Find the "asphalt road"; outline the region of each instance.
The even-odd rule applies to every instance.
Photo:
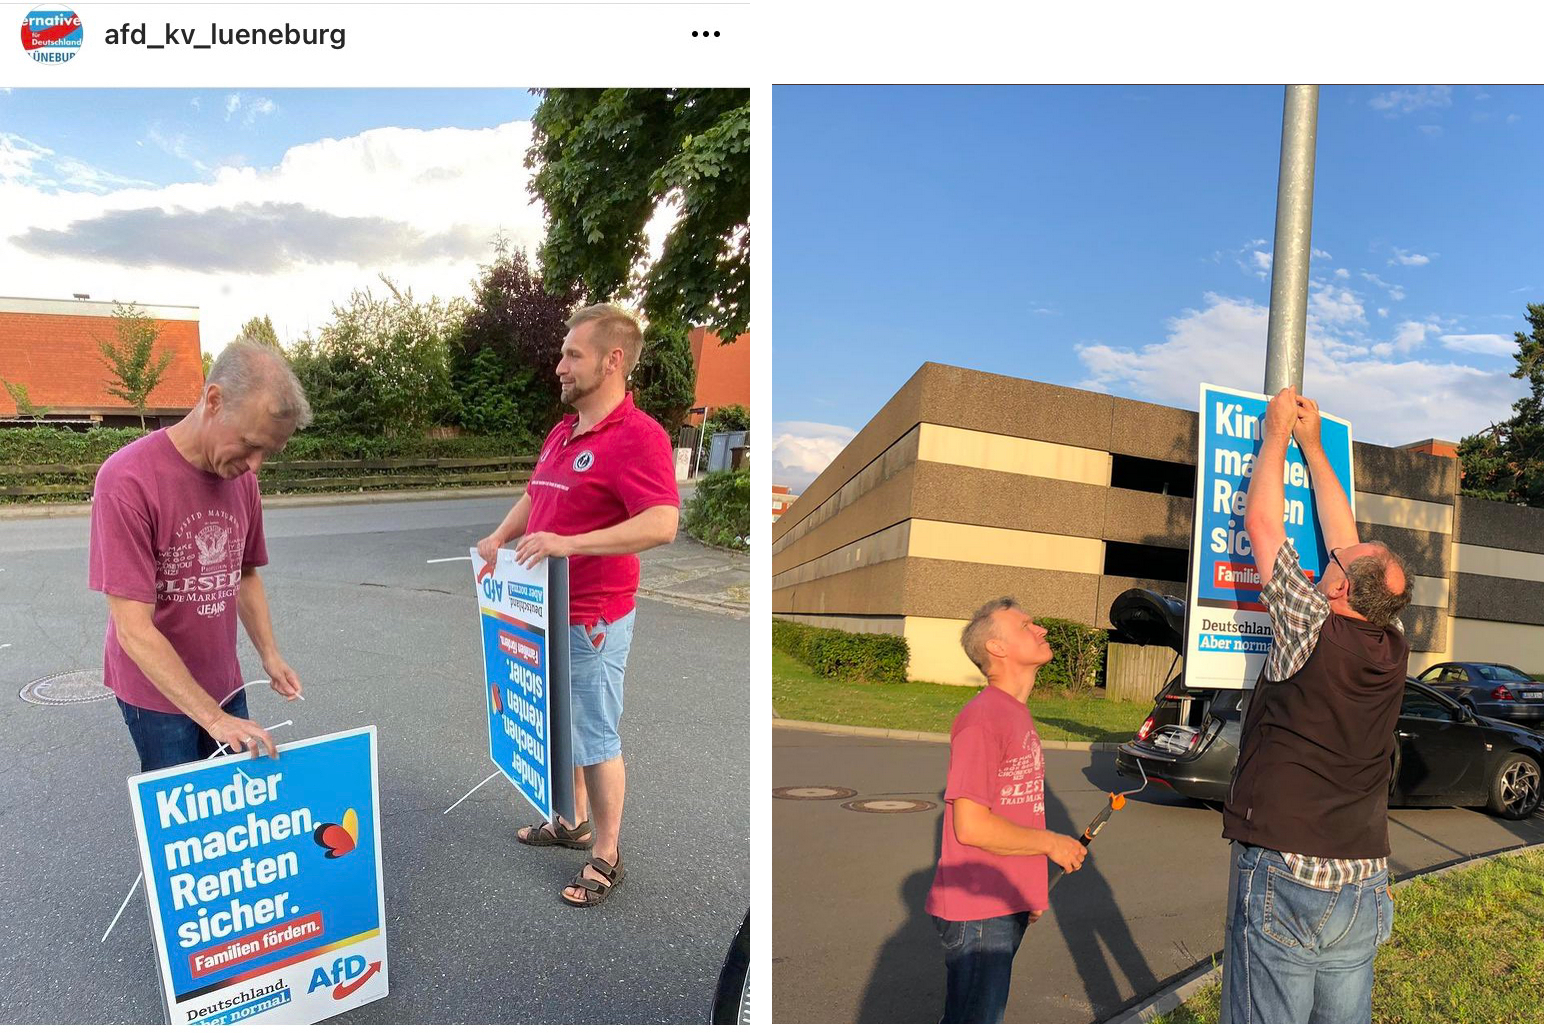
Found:
[[[748,618],[641,599],[621,727],[631,786],[621,843],[629,880],[604,907],[568,909],[558,893],[582,862],[579,852],[518,847],[512,833],[532,813],[503,779],[491,781],[447,816],[442,812],[490,773],[475,606],[468,562],[426,563],[461,555],[502,517],[510,500],[485,498],[273,509],[266,513],[271,564],[264,571],[281,649],[304,681],[306,701],[285,706],[266,688],[249,689],[253,715],[267,725],[291,716],[285,737],[302,738],[374,723],[378,729],[391,995],[336,1019],[359,1023],[704,1022],[722,958],[749,902]],[[86,588],[86,518],[64,517],[0,522],[0,902],[0,1023],[155,1023],[162,1017],[144,897],[138,893],[105,945],[98,943],[139,870],[125,779],[138,769],[133,748],[112,700],[47,707],[21,701],[16,691],[32,679],[78,668],[100,668],[106,606]],[[246,677],[263,675],[253,651],[241,638]]]
[[[773,800],[773,1014],[776,1022],[936,1022],[941,1015],[945,978],[941,944],[923,908],[940,843],[948,746],[777,729],[774,734],[774,787],[833,786],[856,790],[857,796],[842,802]],[[1105,1019],[1222,948],[1228,852],[1218,812],[1149,786],[1110,821],[1092,846],[1087,865],[1054,888],[1050,911],[1029,929],[1015,963],[1007,1022],[1091,1022]],[[1543,811],[1525,822],[1506,822],[1476,810],[1401,809],[1390,814],[1391,865],[1400,874],[1456,858],[1543,839]],[[1049,827],[1074,836],[1102,808],[1108,792],[1125,787],[1114,771],[1113,754],[1050,750],[1046,754],[1046,802]],[[841,803],[878,799],[927,802],[929,811],[873,814],[848,810]]]

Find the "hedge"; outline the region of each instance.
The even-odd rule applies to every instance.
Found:
[[[144,433],[138,429],[97,429],[83,432],[54,428],[0,428],[0,486],[68,486],[78,490],[39,496],[0,496],[0,504],[45,501],[56,503],[83,501],[90,497],[93,468]],[[492,435],[445,438],[413,437],[375,438],[352,435],[323,436],[303,432],[292,437],[278,462],[364,460],[369,462],[403,459],[461,459],[534,454],[539,444],[526,435]],[[13,472],[14,468],[53,465],[88,468],[80,471]],[[266,492],[275,489],[274,467],[267,464],[261,471],[261,483]]]
[[[696,493],[689,501],[684,517],[686,530],[697,539],[712,545],[749,551],[751,473],[744,469],[735,471],[720,471],[706,475],[699,483]]]
[[[775,647],[808,665],[818,675],[836,680],[902,683],[906,681],[909,658],[908,642],[900,635],[851,633],[776,619],[773,623],[772,641]]]
[[[1054,657],[1039,670],[1035,690],[1061,690],[1070,695],[1102,685],[1107,653],[1108,632],[1080,622],[1048,617],[1034,619],[1034,623],[1044,628]]]

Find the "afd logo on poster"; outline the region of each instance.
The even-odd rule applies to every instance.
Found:
[[[315,967],[310,980],[307,993],[311,994],[321,989],[329,989],[334,1000],[343,1000],[367,984],[381,969],[381,961],[374,961],[369,964],[363,955],[348,955],[334,958],[331,965]]]

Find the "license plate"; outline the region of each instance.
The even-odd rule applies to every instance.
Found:
[[[1543,691],[1539,691],[1537,692],[1523,692],[1523,699],[1526,701],[1542,701],[1543,697]]]

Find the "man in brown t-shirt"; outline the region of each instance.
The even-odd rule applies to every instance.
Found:
[[[1393,734],[1405,685],[1408,649],[1397,617],[1410,600],[1411,579],[1396,556],[1381,542],[1360,542],[1349,502],[1322,448],[1317,404],[1286,389],[1271,399],[1262,427],[1262,442],[1250,483],[1245,520],[1273,633],[1272,647],[1245,712],[1236,769],[1224,812],[1224,837],[1233,840],[1221,1009],[1222,1022],[1369,1022],[1375,947],[1390,935],[1393,913],[1388,893],[1386,807]],[[1283,478],[1289,441],[1294,432],[1303,453],[1330,562],[1316,584],[1310,583],[1285,532]]]

